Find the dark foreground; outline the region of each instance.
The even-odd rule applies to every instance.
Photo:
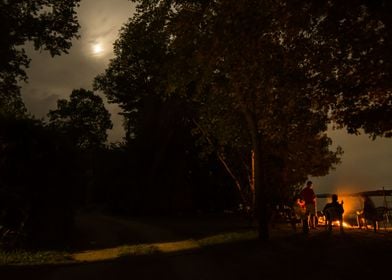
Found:
[[[131,257],[104,262],[55,266],[44,266],[24,267],[20,266],[0,267],[0,279],[68,279],[72,280],[83,279],[179,279],[195,280],[206,279],[301,279],[359,279],[383,277],[390,274],[392,255],[392,232],[383,232],[375,233],[370,230],[347,229],[345,233],[341,234],[336,227],[331,235],[322,228],[313,230],[306,236],[302,234],[277,228],[273,231],[273,235],[269,243],[260,243],[254,240],[214,246],[192,251],[151,256]]]

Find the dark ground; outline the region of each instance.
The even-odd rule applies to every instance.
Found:
[[[347,229],[342,235],[336,227],[330,235],[321,227],[311,231],[306,237],[300,231],[294,232],[288,226],[273,228],[271,242],[261,243],[255,240],[219,245],[198,250],[164,255],[132,257],[97,263],[50,266],[40,266],[24,267],[20,266],[0,267],[0,279],[68,279],[72,280],[105,279],[199,279],[303,279],[359,279],[383,277],[389,279],[392,261],[392,232],[381,231],[375,234],[372,230]],[[94,215],[85,215],[78,218],[81,225],[78,234],[83,237],[73,245],[82,249],[93,249],[104,248],[126,243],[128,244],[180,240],[191,237],[198,238],[225,231],[243,230],[248,227],[247,223],[237,217],[208,217],[149,219],[129,221]]]

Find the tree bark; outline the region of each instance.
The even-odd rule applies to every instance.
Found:
[[[263,168],[262,163],[261,134],[258,132],[256,118],[246,109],[244,109],[243,112],[247,123],[251,138],[252,145],[254,156],[253,168],[254,180],[254,195],[255,199],[254,212],[258,227],[258,234],[259,240],[267,241],[269,238],[269,224],[268,205],[268,201],[266,195],[266,187],[263,183],[262,168]]]

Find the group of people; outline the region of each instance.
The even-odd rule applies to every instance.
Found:
[[[312,181],[307,181],[305,186],[296,198],[293,209],[297,220],[301,220],[303,232],[308,233],[310,229],[316,229],[318,222],[318,215],[324,215],[326,227],[330,232],[332,229],[332,224],[335,220],[339,222],[340,229],[343,233],[343,221],[344,205],[343,201],[339,202],[337,194],[332,194],[331,199],[333,200],[324,206],[321,212],[317,212],[316,207],[316,195],[314,190]],[[386,209],[386,207],[375,207],[375,205],[368,195],[362,193],[363,204],[363,208],[361,211],[357,211],[357,223],[359,228],[365,227],[366,229],[370,222],[375,232],[378,230],[378,222],[383,221]]]
[[[308,233],[310,228],[315,229],[318,222],[318,218],[316,212],[316,195],[314,191],[312,181],[307,181],[306,185],[301,191],[299,195],[296,200],[294,207],[294,211],[299,215],[302,222],[303,233]],[[332,221],[337,220],[339,221],[341,231],[343,231],[343,215],[344,211],[343,204],[343,200],[340,204],[338,201],[338,197],[335,193],[332,196],[332,202],[326,204],[324,207],[322,212],[325,217],[326,223],[328,230],[332,230]]]

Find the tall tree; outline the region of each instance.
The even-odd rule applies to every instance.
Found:
[[[129,26],[127,42],[133,43],[117,45],[119,56],[137,49],[137,42],[141,46],[153,38],[145,32],[138,37],[134,36],[138,26],[161,35],[164,40],[151,40],[162,51],[158,60],[147,60],[155,54],[139,56],[138,51],[128,64],[113,66],[115,78],[147,61],[159,66],[158,75],[148,75],[153,68],[139,68],[143,75],[124,75],[129,78],[127,82],[144,81],[145,89],[168,94],[180,94],[198,105],[197,122],[215,138],[220,146],[247,147],[254,152],[254,183],[260,238],[268,238],[268,206],[273,188],[267,174],[277,174],[285,184],[299,182],[305,179],[305,175],[324,175],[338,162],[339,150],[332,152],[328,151],[331,141],[324,133],[330,120],[347,127],[354,134],[361,128],[373,136],[391,136],[391,124],[385,116],[391,110],[390,71],[390,55],[386,51],[390,45],[390,21],[383,10],[390,10],[390,4],[383,0],[372,5],[366,0],[334,1],[319,1],[313,4],[306,1],[256,1],[252,0],[238,1],[169,1],[148,0],[139,2],[138,11],[132,20],[137,26]],[[115,79],[107,79],[114,88],[126,88],[126,83],[120,83]],[[113,95],[120,99],[124,96],[121,90]],[[153,86],[148,83],[153,77],[155,82]]]
[[[205,95],[216,96],[208,99],[222,101],[204,102],[205,108],[216,111],[208,122],[221,128],[215,132],[223,131],[227,142],[227,132],[234,130],[221,117],[236,112],[242,117],[241,126],[245,129],[255,156],[255,176],[256,204],[261,237],[268,238],[268,204],[270,189],[265,179],[266,164],[265,159],[271,147],[278,143],[279,151],[286,151],[284,159],[292,157],[287,151],[300,147],[301,139],[306,146],[297,153],[298,167],[305,163],[306,153],[313,150],[324,151],[331,141],[321,134],[331,119],[355,133],[360,128],[374,136],[391,136],[391,123],[384,118],[391,111],[390,66],[389,55],[386,51],[390,45],[390,26],[383,10],[391,7],[384,0],[371,7],[368,1],[350,1],[344,4],[333,1],[310,3],[303,1],[173,1],[173,14],[167,28],[172,33],[174,52],[183,59],[174,60],[173,80],[176,87],[185,89],[191,84],[197,84],[197,94],[206,100]],[[335,162],[334,155],[327,155],[333,161],[328,161],[327,169]],[[310,144],[309,139],[317,140],[318,145]],[[315,171],[310,169],[308,175]],[[318,165],[318,161],[310,160]]]
[[[139,16],[132,17],[121,29],[120,36],[114,45],[114,51],[115,57],[110,63],[104,74],[97,76],[94,83],[96,89],[102,90],[105,94],[110,102],[118,103],[123,111],[125,119],[125,123],[126,137],[128,141],[140,134],[140,131],[147,122],[155,122],[148,114],[154,112],[154,106],[161,101],[165,88],[161,85],[162,81],[162,65],[166,65],[168,61],[167,48],[169,38],[163,27],[164,27],[168,12],[168,7],[162,7],[159,9],[155,10],[156,14],[150,13],[143,13],[139,10],[135,13]]]
[[[133,17],[122,27],[120,35],[114,46],[115,57],[110,63],[104,73],[96,77],[94,85],[96,89],[102,90],[110,101],[119,104],[123,111],[127,148],[130,157],[129,161],[134,163],[130,171],[133,175],[128,189],[134,189],[137,185],[138,200],[133,203],[133,207],[143,210],[153,211],[165,204],[178,204],[172,196],[187,192],[190,184],[188,178],[190,173],[191,165],[195,166],[194,138],[189,128],[193,125],[191,120],[194,110],[189,102],[176,95],[171,97],[166,95],[165,77],[167,73],[162,68],[170,62],[170,55],[167,50],[168,43],[170,39],[164,28],[168,13],[168,6],[162,6],[148,14],[138,10],[138,16]]]
[[[105,107],[102,98],[91,91],[83,89],[72,90],[69,101],[64,99],[57,100],[57,110],[51,110],[48,114],[50,125],[67,134],[75,145],[80,148],[85,149],[96,148],[104,146],[108,136],[107,134],[107,130],[112,128],[112,123],[110,118],[110,114]]]
[[[0,33],[2,34],[0,40],[0,110],[3,112],[9,111],[21,114],[25,110],[20,95],[18,81],[27,81],[25,70],[29,65],[30,60],[27,55],[24,48],[25,43],[32,42],[36,50],[42,49],[49,51],[52,56],[59,55],[62,53],[66,53],[72,44],[71,40],[76,37],[79,27],[76,16],[76,8],[81,0],[42,0],[32,1],[28,0],[12,1],[5,0],[0,2]]]

